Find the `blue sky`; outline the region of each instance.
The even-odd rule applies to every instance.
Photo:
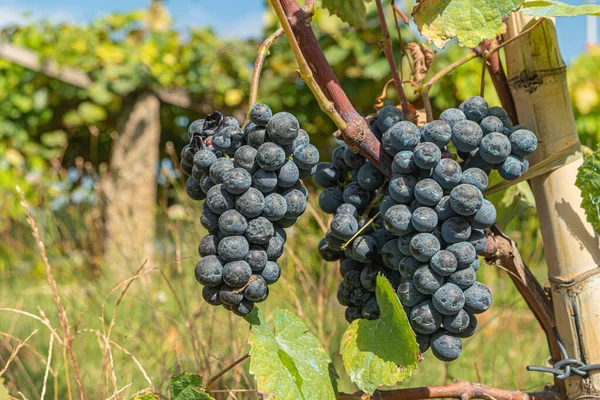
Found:
[[[255,37],[260,35],[265,7],[265,0],[167,0],[166,4],[178,26],[211,26],[221,37]],[[103,14],[116,11],[124,11],[148,6],[150,0],[114,0],[92,1],[70,0],[0,0],[0,25],[17,22],[24,21],[23,13],[28,11],[31,15],[29,19],[47,18],[58,21],[78,22],[91,20]],[[558,18],[558,27],[560,46],[566,61],[570,61],[585,49],[585,17],[576,17],[572,18]],[[562,0],[573,5],[586,3],[586,0]]]

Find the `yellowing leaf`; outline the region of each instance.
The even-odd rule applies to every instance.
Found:
[[[415,7],[412,14],[419,30],[423,36],[432,41],[437,46],[442,48],[447,41],[455,37],[461,46],[476,47],[483,39],[491,39],[504,31],[503,24],[503,19],[509,16],[510,12],[515,11],[525,0],[421,0]]]
[[[344,21],[355,27],[359,27],[364,24],[367,13],[367,3],[363,0],[323,0],[323,7],[329,10],[331,14],[334,14]]]
[[[560,17],[584,15],[600,16],[600,5],[589,4],[585,5],[571,5],[555,0],[546,0],[542,1],[533,1],[524,3],[522,10],[524,14],[537,17]]]

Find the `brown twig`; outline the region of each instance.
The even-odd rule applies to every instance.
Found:
[[[301,8],[295,0],[270,0],[278,18],[284,30],[295,57],[300,67],[300,75],[309,87],[323,110],[334,122],[340,131],[339,138],[345,141],[350,149],[363,155],[386,175],[391,175],[391,157],[381,150],[380,142],[375,136],[364,119],[356,110],[346,95],[320,47],[310,24],[311,15]]]
[[[395,3],[395,0],[391,0],[391,5],[393,10],[393,14],[399,42],[400,50],[400,66],[399,71],[401,80],[404,80],[402,64],[402,60],[406,55],[406,51],[403,39],[399,22],[398,18],[399,14],[403,19],[403,22],[407,25],[409,25],[409,21],[406,15],[402,11]],[[413,69],[413,65],[409,62],[411,68],[411,72]]]
[[[218,373],[209,379],[208,384],[207,382],[206,388],[207,392],[210,392],[210,389],[214,382],[224,375],[226,373],[250,357],[250,353],[248,353],[233,362]]]
[[[265,59],[269,52],[271,46],[284,32],[282,28],[279,28],[264,41],[260,46],[258,50],[250,85],[249,98],[249,108],[244,126],[250,121],[250,111],[256,103],[258,93],[259,83],[261,73]]]
[[[482,70],[481,74],[480,91],[480,96],[484,98],[485,88],[485,81],[487,66],[488,62],[487,61],[487,56],[484,52],[481,57],[482,57]]]
[[[385,14],[382,5],[381,0],[376,0],[377,9],[380,22],[383,40],[382,47],[388,61],[394,82],[394,84],[399,96],[402,109],[406,119],[410,121],[416,121],[416,116],[410,103],[407,101],[402,84],[402,81],[398,73],[398,68],[395,60],[391,38],[389,32],[385,18]]]
[[[488,56],[488,64],[487,68],[491,79],[502,106],[506,111],[511,119],[515,124],[518,123],[518,118],[515,106],[505,73],[500,60],[499,52],[495,52]],[[494,43],[498,43],[495,39]]]
[[[552,331],[555,326],[554,316],[551,301],[545,291],[522,258],[514,241],[504,234],[498,226],[495,225],[490,228],[492,234],[487,236],[487,246],[484,255],[488,264],[500,264],[510,272],[509,276],[546,334],[552,360],[557,361],[562,359],[561,353]]]
[[[41,239],[36,223],[31,213],[30,205],[25,198],[23,191],[17,186],[17,190],[21,198],[21,205],[25,210],[27,215],[27,219],[32,231],[32,235],[36,241],[37,246],[44,264],[48,281],[50,285],[58,312],[60,321],[64,334],[64,341],[68,349],[78,388],[81,400],[85,400],[85,395],[77,363],[72,344],[72,338],[70,334],[70,330],[66,313],[61,303],[61,301],[48,259],[46,253],[44,244]]]
[[[386,391],[376,391],[371,397],[361,392],[350,394],[340,393],[338,400],[353,400],[358,399],[365,400],[369,399],[404,400],[417,400],[447,398],[454,398],[464,400],[474,399],[499,400],[544,400],[555,399],[555,393],[550,389],[534,393],[528,393],[517,391],[506,390],[492,387],[478,383],[473,383],[459,380],[452,384],[441,386],[433,386],[414,388],[410,388]]]

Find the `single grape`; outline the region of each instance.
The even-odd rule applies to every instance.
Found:
[[[186,193],[190,199],[198,201],[206,198],[206,194],[202,191],[202,189],[195,179],[194,178],[190,176],[187,181],[186,184],[185,189]]]
[[[231,306],[230,310],[236,315],[239,316],[244,317],[250,314],[254,308],[255,307],[254,302],[244,298],[240,303],[235,305]]]
[[[323,190],[319,196],[319,208],[326,213],[330,214],[334,214],[339,206],[344,203],[343,196],[343,192],[339,188],[335,187],[330,187]]]
[[[432,295],[432,302],[437,311],[444,315],[453,315],[459,312],[465,304],[465,296],[463,292],[459,287],[452,283],[445,283]]]
[[[371,195],[370,192],[361,187],[358,183],[352,182],[344,188],[343,193],[343,202],[351,204],[359,210],[364,210],[367,206],[371,199]]]
[[[476,331],[478,326],[478,322],[476,317],[474,314],[470,313],[467,310],[467,314],[469,315],[469,323],[466,329],[463,331],[457,334],[454,335],[461,338],[467,338],[472,336]]]
[[[268,142],[261,145],[258,149],[256,155],[256,161],[260,167],[264,170],[269,171],[275,171],[283,166],[286,160],[285,150],[279,145],[272,142]]]
[[[199,184],[201,188],[204,193],[208,193],[208,192],[215,184],[210,177],[210,174],[206,171],[202,176],[199,182]]]
[[[387,230],[393,234],[398,236],[402,236],[407,234],[413,231],[413,227],[411,223],[412,214],[407,206],[402,204],[401,204],[390,207],[387,211],[384,216],[384,225]]]
[[[503,133],[493,132],[485,136],[484,136],[479,146],[479,154],[483,160],[491,164],[496,164],[501,163],[511,154],[511,142]]]
[[[235,167],[244,169],[250,173],[254,173],[258,167],[255,160],[257,151],[254,147],[247,145],[242,146],[235,152],[233,162]]]
[[[497,106],[494,106],[489,108],[488,112],[488,116],[492,116],[496,117],[500,119],[504,127],[508,129],[512,129],[513,125],[513,124],[505,109],[501,107]]]
[[[461,339],[451,334],[445,330],[442,329],[432,335],[430,345],[434,356],[442,361],[448,362],[457,359],[460,355],[462,351],[462,343]]]
[[[446,330],[452,333],[459,333],[464,331],[468,328],[470,320],[468,313],[462,309],[455,315],[444,315],[443,320],[443,325]]]
[[[195,166],[193,166],[191,172],[191,178],[193,178],[200,187],[201,189],[200,181],[205,172],[205,171],[200,169]]]
[[[199,119],[194,121],[189,125],[188,130],[188,138],[190,139],[194,136],[198,136],[202,135],[203,131],[203,128],[205,120],[203,119]]]
[[[331,221],[330,225],[330,229],[333,235],[339,239],[343,240],[347,240],[353,237],[357,233],[358,229],[358,221],[352,215],[348,214],[337,214]]]
[[[423,353],[427,351],[430,347],[430,345],[431,335],[426,335],[419,333],[415,333],[416,338],[420,353]]]
[[[194,156],[193,161],[194,166],[203,171],[209,169],[212,164],[218,160],[214,152],[209,150],[205,150],[201,149],[201,150],[197,151]]]
[[[416,233],[413,233],[398,237],[398,247],[401,253],[405,256],[411,256],[410,249],[410,242],[412,238]]]
[[[434,307],[431,300],[426,300],[416,305],[411,311],[409,318],[413,330],[422,334],[430,334],[438,330],[442,321],[442,315]]]
[[[249,221],[247,228],[245,232],[245,236],[248,242],[255,244],[268,244],[270,240],[274,234],[274,227],[270,221],[263,217],[258,217]]]
[[[212,164],[209,169],[210,178],[217,184],[223,183],[224,176],[226,172],[234,168],[234,165],[231,159],[227,158],[220,158]]]
[[[346,165],[351,169],[357,169],[361,167],[365,162],[365,158],[361,154],[351,151],[350,148],[346,147],[343,154],[343,158]]]
[[[338,170],[340,175],[340,179],[344,179],[349,170],[344,160],[344,154],[347,147],[346,145],[340,145],[333,150],[332,157],[332,163],[337,170]]]
[[[249,245],[245,237],[241,236],[229,236],[221,239],[218,245],[218,255],[223,261],[228,262],[240,260],[244,260],[247,255],[249,251]]]
[[[393,145],[391,139],[391,134],[390,130],[388,130],[382,135],[381,142],[381,146],[385,152],[386,153],[392,156],[395,156],[400,150],[396,149]]]
[[[220,259],[216,256],[208,256],[200,259],[196,265],[195,270],[195,276],[197,281],[202,285],[207,286],[216,287],[222,283],[223,266]]]
[[[221,288],[217,287],[204,286],[202,290],[202,296],[205,301],[209,304],[214,306],[218,306],[222,304],[222,303],[219,298],[218,294]]]
[[[440,120],[441,120],[449,124],[452,129],[456,123],[463,121],[467,119],[464,113],[460,109],[454,108],[450,108],[440,113]]]
[[[484,199],[481,207],[474,216],[471,217],[471,224],[473,228],[478,229],[484,229],[489,227],[494,224],[497,215],[496,210],[493,204],[486,199]]]
[[[293,151],[293,159],[299,168],[306,169],[310,169],[317,165],[319,161],[320,156],[317,148],[313,145],[309,143],[300,145]]]
[[[472,229],[472,231],[471,235],[468,240],[474,247],[475,249],[477,254],[478,254],[482,253],[485,249],[486,248],[487,240],[483,230],[477,229]]]
[[[460,108],[464,113],[466,117],[470,120],[478,123],[482,121],[488,114],[489,107],[486,101],[482,97],[478,96],[473,96],[465,101],[461,104]]]
[[[393,176],[389,183],[389,193],[393,200],[399,203],[404,204],[410,204],[415,197],[414,193],[415,187],[417,184],[417,180],[414,176],[410,175],[405,175],[399,174]]]
[[[528,167],[524,160],[510,154],[502,164],[498,171],[501,177],[506,180],[513,180],[517,179],[523,175],[527,171]]]
[[[298,181],[299,177],[299,169],[293,161],[287,160],[281,168],[277,171],[276,171],[278,179],[278,185],[283,188],[287,188],[292,186]]]
[[[318,251],[320,256],[324,261],[331,262],[335,261],[341,258],[343,253],[340,251],[334,251],[333,249],[329,248],[326,242],[325,238],[323,238],[320,242],[318,247]]]
[[[352,243],[352,251],[357,261],[365,262],[365,263],[371,260],[371,258],[377,254],[377,248],[375,240],[370,236],[363,235],[356,238]]]
[[[441,158],[441,152],[438,146],[432,143],[426,142],[422,142],[415,147],[413,151],[413,158],[415,163],[419,168],[424,169],[432,169],[440,162]]]
[[[518,129],[520,130],[513,131],[510,136],[510,142],[512,149],[512,153],[517,156],[522,157],[526,157],[532,154],[536,150],[538,142],[537,138],[534,133],[526,129]]]
[[[343,281],[338,288],[337,297],[338,303],[342,305],[343,306],[350,306],[351,304],[350,297],[351,293],[346,287]]]
[[[414,188],[414,195],[417,200],[422,204],[426,206],[435,206],[442,198],[444,194],[442,188],[439,183],[434,180],[430,178],[426,178],[421,180],[417,182]]]
[[[384,197],[380,204],[379,209],[381,215],[385,215],[385,214],[389,208],[397,204],[389,195]]]
[[[261,216],[272,222],[277,221],[284,217],[287,212],[287,204],[284,197],[277,193],[271,193],[264,198],[264,207]]]
[[[450,251],[446,250],[441,250],[434,254],[430,261],[430,268],[436,273],[441,276],[448,276],[455,272],[458,266],[456,258]]]
[[[429,233],[419,233],[412,238],[410,244],[410,251],[412,256],[419,261],[423,262],[427,262],[431,259],[433,255],[439,251],[441,247],[439,240],[433,235]]]
[[[223,180],[222,187],[232,194],[237,195],[244,193],[251,186],[252,182],[252,178],[249,173],[245,169],[241,168],[233,168],[225,173],[223,176]]]
[[[293,189],[283,194],[286,203],[287,209],[285,215],[286,218],[295,218],[301,215],[306,210],[307,204],[307,200],[305,196],[301,191],[296,189]]]
[[[227,285],[234,288],[238,288],[243,286],[247,284],[249,279],[252,274],[252,270],[248,263],[242,260],[235,261],[224,264],[222,273],[223,277],[223,282]]]
[[[253,271],[261,271],[265,267],[268,260],[267,254],[265,250],[259,247],[252,247],[247,253],[244,259],[250,266]]]
[[[380,267],[373,264],[368,264],[361,272],[360,279],[362,287],[368,291],[375,292],[376,286],[376,279],[378,274],[383,274],[384,270]]]
[[[385,243],[381,251],[381,255],[384,266],[392,270],[398,270],[398,266],[401,260],[404,256],[400,251],[398,247],[398,239],[393,239]]]
[[[250,111],[250,118],[252,122],[258,126],[266,126],[271,119],[273,115],[271,110],[269,106],[264,104],[255,104]]]
[[[279,266],[276,262],[272,261],[268,261],[267,264],[261,273],[262,277],[268,285],[275,284],[273,283],[277,282],[281,274],[281,271]]]
[[[345,203],[341,205],[336,209],[336,214],[348,214],[356,218],[358,217],[358,213],[356,207],[351,204],[347,203]]]
[[[245,130],[247,138],[248,145],[252,146],[253,148],[257,149],[268,140],[268,136],[266,132],[266,128],[259,127],[251,123],[247,125]],[[253,125],[253,128],[249,129],[249,125]]]
[[[190,145],[186,145],[182,148],[181,155],[181,161],[187,165],[189,166],[193,166],[194,164],[194,155],[195,157],[194,151],[191,147]]]
[[[298,131],[300,128],[298,120],[291,114],[287,112],[280,112],[273,115],[267,126],[267,133],[272,140],[278,144],[285,145],[290,144],[295,140],[298,135]]]
[[[367,301],[366,301],[362,308],[361,313],[362,311],[362,317],[368,320],[375,320],[379,318],[380,314],[380,309],[375,296],[373,296]]]
[[[467,242],[460,242],[450,245],[445,249],[449,251],[456,257],[458,266],[460,268],[466,268],[477,258],[475,249],[471,243]]]
[[[459,216],[454,217],[450,218],[443,223],[441,229],[442,236],[444,241],[448,243],[455,243],[468,240],[471,234],[471,226],[468,220],[464,218]]]
[[[239,211],[232,209],[224,212],[219,218],[218,224],[221,236],[228,236],[243,235],[248,227],[248,221]]]
[[[283,253],[284,246],[284,242],[279,238],[274,236],[269,239],[268,244],[263,246],[267,252],[268,260],[275,261],[279,259]]]
[[[184,162],[184,160],[181,160],[180,164],[180,168],[183,174],[184,174],[187,176],[191,175],[193,171],[193,166]]]
[[[442,149],[450,142],[452,135],[452,129],[448,122],[441,120],[434,120],[434,121],[427,123],[422,126],[420,130],[422,134],[424,141],[433,143],[441,149]]]
[[[232,139],[234,127],[224,127],[216,132],[212,138],[212,145],[216,150],[225,152],[229,150],[232,145],[233,141]]]
[[[487,189],[488,185],[488,176],[483,170],[479,168],[472,167],[465,170],[462,175],[460,183],[466,184],[470,184],[476,186],[479,190],[483,192]]]
[[[423,265],[416,270],[413,276],[413,283],[417,290],[426,295],[431,295],[435,293],[441,286],[444,282],[444,278],[436,273],[427,265]]]
[[[474,215],[481,207],[483,203],[483,196],[480,190],[476,186],[468,184],[461,184],[451,190],[449,202],[452,208],[458,215],[467,216]]]
[[[504,129],[504,126],[502,122],[498,117],[492,116],[487,116],[481,121],[480,125],[485,136],[486,135],[493,132],[502,133]]]
[[[461,183],[462,175],[462,170],[459,164],[455,161],[451,159],[442,159],[435,167],[433,170],[432,177],[442,188],[448,190],[452,189]]]
[[[438,222],[438,217],[435,211],[428,207],[418,207],[412,214],[411,218],[411,222],[414,228],[419,232],[430,232],[437,226]]]
[[[386,131],[399,122],[404,120],[404,116],[401,110],[400,110],[394,106],[384,106],[380,111],[377,117],[376,122],[377,128],[382,132]]]
[[[476,272],[473,268],[469,267],[467,268],[459,269],[449,276],[447,281],[454,284],[460,288],[464,290],[470,287],[476,280]]]
[[[217,255],[218,253],[217,249],[219,243],[219,239],[217,235],[210,235],[210,234],[203,237],[200,241],[198,247],[198,252],[201,257],[205,257],[211,255]]]
[[[224,305],[233,306],[240,304],[244,299],[243,292],[240,292],[236,289],[230,287],[224,284],[219,291],[219,299]]]
[[[385,181],[385,176],[371,163],[367,161],[359,169],[357,175],[357,181],[360,186],[364,189],[368,191],[374,191],[381,187]]]
[[[257,189],[250,187],[246,192],[236,198],[235,203],[235,209],[247,218],[254,218],[258,216],[263,212],[265,205],[265,199],[263,194]]]
[[[336,251],[338,251],[342,250],[342,246],[345,244],[346,240],[343,240],[336,237],[332,235],[331,230],[328,230],[325,236],[326,241],[328,246],[332,249]]]
[[[402,305],[406,307],[411,307],[415,306],[428,298],[428,296],[420,292],[415,286],[413,280],[407,279],[397,287],[397,295]]]
[[[362,318],[362,309],[361,307],[357,307],[351,306],[353,307],[348,307],[345,311],[345,318],[348,323],[352,323],[355,320]]]
[[[252,185],[264,194],[270,193],[277,187],[278,179],[277,174],[273,171],[267,171],[262,169],[258,169],[253,176],[253,180]]]
[[[470,265],[469,263],[469,267],[474,269],[476,272],[480,267],[480,262],[479,258],[476,258]]]
[[[406,279],[411,279],[416,271],[422,264],[412,256],[406,256],[402,258],[398,267],[398,270],[402,277]]]
[[[201,225],[210,233],[215,233],[218,229],[218,223],[219,215],[213,212],[210,208],[204,207],[203,211],[200,218]]]
[[[452,130],[452,141],[458,151],[469,152],[479,147],[483,137],[483,132],[480,126],[476,122],[465,120],[467,121],[461,121],[455,124]]]
[[[407,121],[401,121],[390,128],[386,133],[389,133],[389,138],[393,147],[398,151],[407,150],[413,150],[421,140],[421,133],[418,127],[414,123]]]
[[[410,174],[416,171],[417,167],[414,161],[413,151],[404,150],[397,153],[394,157],[392,164],[392,172],[395,174]]]
[[[452,217],[457,215],[455,211],[452,208],[450,202],[450,196],[443,196],[442,198],[435,207],[435,211],[437,214],[439,221],[445,221]]]
[[[348,290],[351,292],[361,287],[361,280],[360,278],[362,269],[358,270],[354,270],[348,271],[344,278],[343,282]]]
[[[483,284],[479,282],[475,281],[469,288],[464,291],[465,301],[465,310],[471,313],[476,314],[482,313],[488,310],[491,305],[492,301],[492,296],[488,288]]]
[[[332,187],[337,185],[340,177],[340,174],[337,168],[334,167],[333,164],[326,162],[322,162],[316,165],[316,171],[314,175],[314,180],[315,184],[321,187],[326,188]]]

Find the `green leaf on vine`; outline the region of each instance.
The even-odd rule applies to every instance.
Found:
[[[259,392],[268,397],[280,399],[337,399],[337,376],[329,356],[318,340],[301,320],[287,310],[275,309],[272,314],[276,333],[273,333],[257,307],[245,318],[251,325],[251,330],[249,342],[252,347],[251,352],[250,373],[256,376]]]
[[[600,233],[600,152],[596,151],[585,159],[584,163],[579,168],[576,181],[576,186],[581,190],[582,200],[581,206],[584,210],[588,221],[593,227],[596,233]]]
[[[144,392],[146,393],[136,394],[131,397],[132,400],[160,400],[160,398],[158,394],[151,392]]]
[[[483,39],[491,39],[504,31],[503,20],[513,11],[523,4],[523,0],[421,0],[414,8],[412,14],[420,33],[440,48],[444,46],[447,41],[455,37],[461,46],[476,47]]]
[[[344,21],[357,28],[362,26],[365,21],[367,13],[367,1],[363,0],[323,0],[322,4],[324,8],[328,9],[331,14],[334,14]]]
[[[496,224],[502,229],[504,230],[511,221],[518,216],[535,207],[535,199],[530,187],[527,182],[521,182],[517,184],[509,187],[507,189],[489,196],[489,200],[495,205],[497,212]]]
[[[353,321],[342,337],[341,352],[345,369],[354,383],[366,393],[371,394],[381,385],[392,386],[410,376],[420,360],[419,347],[404,310],[395,292],[386,278],[379,274],[377,278],[376,298],[380,309],[380,318],[376,320],[361,319]]]
[[[542,1],[533,1],[524,3],[522,10],[524,14],[537,17],[566,17],[582,15],[587,15],[600,16],[600,5],[586,4],[588,5],[571,5],[555,0],[544,0]]]
[[[173,376],[169,382],[170,390],[171,400],[215,400],[210,395],[206,393],[202,387],[202,376],[197,375],[184,372],[179,375]]]

